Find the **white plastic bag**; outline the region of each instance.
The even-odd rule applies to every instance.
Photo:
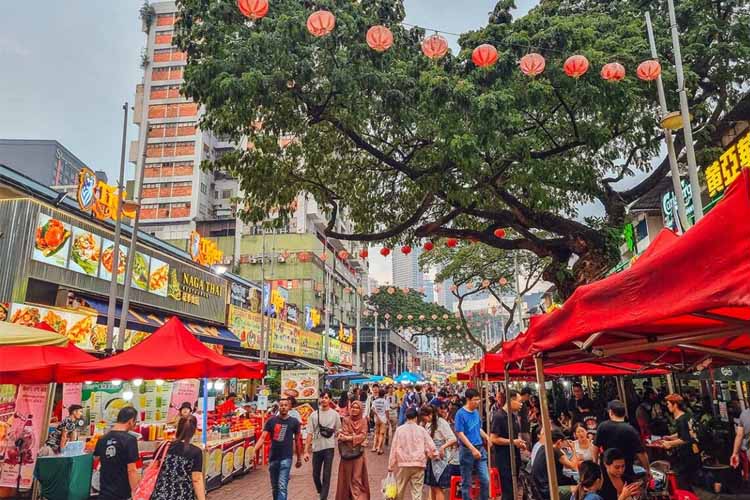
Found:
[[[397,498],[398,494],[398,488],[396,479],[393,473],[389,472],[387,476],[383,479],[382,484],[382,491],[384,500],[393,500]]]

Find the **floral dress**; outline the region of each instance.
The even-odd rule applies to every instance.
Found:
[[[192,479],[192,472],[202,472],[202,451],[194,445],[181,442],[173,442],[169,449],[160,470],[159,476],[150,500],[195,500],[195,494]]]

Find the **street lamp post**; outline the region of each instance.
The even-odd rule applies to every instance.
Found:
[[[379,358],[378,353],[379,349],[378,338],[378,313],[379,312],[375,311],[374,316],[374,325],[373,348],[373,370],[374,374],[378,375],[379,363]]]
[[[687,156],[688,170],[691,186],[695,220],[697,223],[703,216],[703,209],[701,195],[701,189],[698,177],[697,168],[697,163],[694,150],[692,129],[685,83],[678,29],[673,0],[668,0],[669,17],[670,21],[678,89],[683,126],[683,131]]]
[[[115,231],[113,246],[112,263],[112,274],[110,283],[108,307],[107,311],[106,344],[105,351],[107,355],[111,354],[113,350],[115,316],[116,312],[118,285],[118,278],[121,231],[122,207],[123,202],[124,180],[125,157],[127,134],[128,103],[126,101],[123,106],[123,124],[120,165],[118,181],[118,201],[116,210]]]

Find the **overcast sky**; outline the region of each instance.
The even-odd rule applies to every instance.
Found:
[[[119,162],[122,126],[122,104],[126,101],[132,103],[135,87],[141,80],[140,53],[146,42],[137,13],[143,0],[30,0],[19,2],[0,0],[0,63],[3,69],[0,81],[0,138],[57,140],[93,169],[106,171],[111,179],[115,178]],[[406,0],[407,22],[431,29],[460,33],[483,25],[495,4],[494,0]],[[390,280],[390,264],[378,255],[372,258],[373,273],[380,282]],[[537,0],[517,0],[517,16],[525,13]],[[136,137],[137,127],[129,125],[128,142]],[[456,38],[448,36],[449,41],[455,46]]]

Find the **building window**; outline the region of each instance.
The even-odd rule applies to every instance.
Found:
[[[155,43],[158,45],[171,45],[173,36],[173,31],[163,31],[155,34]]]
[[[175,13],[168,13],[164,14],[158,14],[156,20],[156,26],[170,26],[174,25],[175,19]]]
[[[166,67],[156,67],[152,69],[152,81],[177,80],[181,80],[183,76],[183,66],[168,66]]]
[[[180,85],[157,85],[151,87],[150,94],[150,99],[154,100],[159,99],[163,99],[178,98],[181,96],[180,91]]]
[[[222,199],[228,199],[232,197],[232,190],[223,190],[222,193]]]
[[[207,186],[205,183],[201,183],[200,186],[201,193],[205,195],[206,193],[207,195]]]
[[[154,49],[153,62],[177,62],[186,61],[186,53],[181,51],[177,48],[173,47],[168,47],[170,48]]]

